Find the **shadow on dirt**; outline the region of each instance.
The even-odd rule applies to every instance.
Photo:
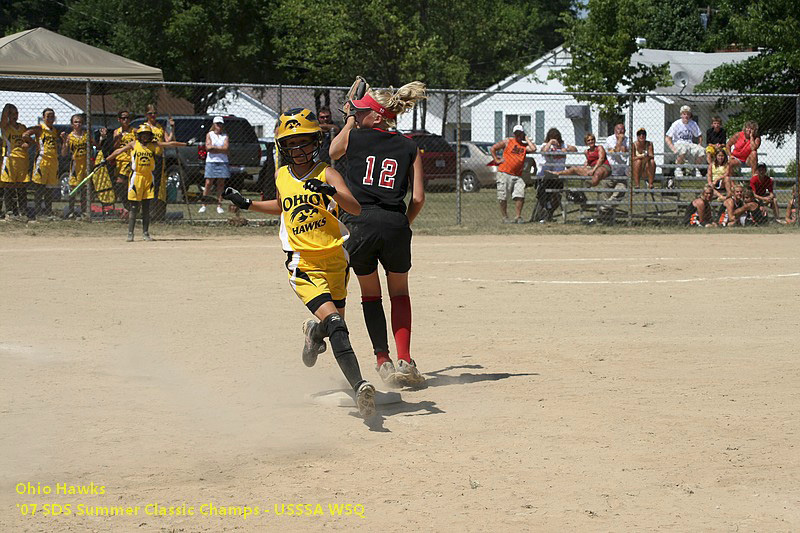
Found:
[[[420,416],[440,414],[445,413],[445,411],[436,406],[436,402],[424,400],[419,402],[411,402],[403,401],[391,404],[377,406],[377,413],[372,419],[363,421],[371,431],[380,432],[391,432],[389,429],[384,427],[383,424],[387,417],[399,415],[412,416]],[[352,412],[352,416],[358,416],[357,412]]]
[[[427,387],[433,387],[453,385],[467,384],[486,381],[496,381],[513,377],[538,376],[538,373],[475,373],[463,372],[456,376],[452,375],[445,375],[444,373],[454,370],[465,369],[483,369],[484,367],[478,364],[472,364],[470,365],[460,365],[450,366],[436,371],[424,372]]]

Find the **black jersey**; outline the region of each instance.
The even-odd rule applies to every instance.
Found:
[[[756,208],[746,213],[745,224],[743,224],[749,226],[752,225],[763,225],[768,222],[768,218],[761,205],[759,204]]]
[[[404,200],[408,190],[417,151],[416,144],[410,139],[398,133],[375,129],[354,129],[349,133],[348,147],[344,157],[347,170],[346,181],[349,189],[362,206],[376,206],[388,210],[405,212],[406,208]]]

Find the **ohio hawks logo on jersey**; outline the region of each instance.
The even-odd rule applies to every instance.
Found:
[[[313,215],[319,212],[319,209],[309,204],[302,204],[294,209],[291,213],[290,218],[293,223],[303,223],[310,219]]]
[[[326,224],[327,220],[321,213],[321,209],[324,205],[323,195],[316,193],[310,193],[308,194],[298,194],[288,197],[282,199],[282,205],[283,211],[290,213],[290,220],[293,226],[290,230],[296,235],[320,228]]]

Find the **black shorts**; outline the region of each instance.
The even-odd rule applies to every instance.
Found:
[[[350,265],[357,276],[368,275],[375,271],[379,262],[387,272],[398,273],[408,272],[411,267],[411,244],[412,232],[406,214],[399,212],[365,206],[360,215],[356,216],[344,212],[340,218],[351,233],[344,245],[349,255]]]

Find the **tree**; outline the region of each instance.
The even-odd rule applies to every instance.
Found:
[[[132,3],[125,0],[78,0],[62,20],[61,31],[66,35],[135,60],[161,68],[167,80],[217,83],[232,82],[266,83],[273,80],[274,68],[269,41],[270,32],[265,23],[271,4],[257,0],[195,0],[190,3],[179,0],[156,2]],[[171,92],[191,100],[197,113],[201,113],[220,96],[219,92],[206,87],[170,87]],[[89,18],[80,13],[94,14]]]
[[[795,99],[770,98],[757,96],[772,93],[783,93],[798,94],[800,90],[800,4],[791,0],[756,0],[741,8],[730,0],[722,0],[720,9],[729,15],[732,33],[738,44],[758,48],[758,54],[742,62],[723,65],[706,74],[703,82],[695,90],[724,91],[733,93],[719,99],[718,104],[723,107],[738,105],[742,109],[734,121],[736,125],[745,120],[756,120],[760,126],[760,132],[779,143],[783,141],[785,135],[796,131]]]
[[[273,39],[278,65],[284,72],[284,80],[321,85],[349,85],[356,75],[363,75],[374,85],[399,85],[414,79],[421,79],[431,87],[484,88],[527,64],[546,49],[557,45],[558,37],[554,30],[560,25],[559,12],[569,7],[569,0],[523,2],[503,0],[454,0],[448,3],[414,0],[400,3],[388,0],[359,1],[353,0],[323,0],[315,2],[312,23],[309,27],[308,3],[303,0],[281,0],[269,22],[276,30]]]
[[[570,66],[553,72],[551,76],[560,80],[568,90],[579,92],[606,92],[619,94],[603,96],[576,96],[580,100],[590,102],[598,106],[605,119],[620,114],[629,97],[619,93],[651,91],[657,87],[671,82],[668,65],[647,66],[641,64],[631,65],[631,57],[638,49],[636,39],[647,22],[646,17],[642,17],[637,10],[642,0],[588,0],[588,17],[581,19],[566,14],[562,16],[565,26],[560,32],[564,39],[564,45],[569,51],[572,58]]]
[[[0,3],[0,35],[5,36],[25,30],[42,27],[55,32],[58,27],[59,21],[68,8],[62,4],[53,2],[49,0],[7,0]]]
[[[700,17],[700,7],[697,0],[684,0],[682,1],[663,1],[651,2],[649,6],[644,6],[636,10],[647,17],[647,23],[642,30],[643,32],[640,36],[646,38],[646,47],[655,49],[700,51],[704,46],[705,32]]]

